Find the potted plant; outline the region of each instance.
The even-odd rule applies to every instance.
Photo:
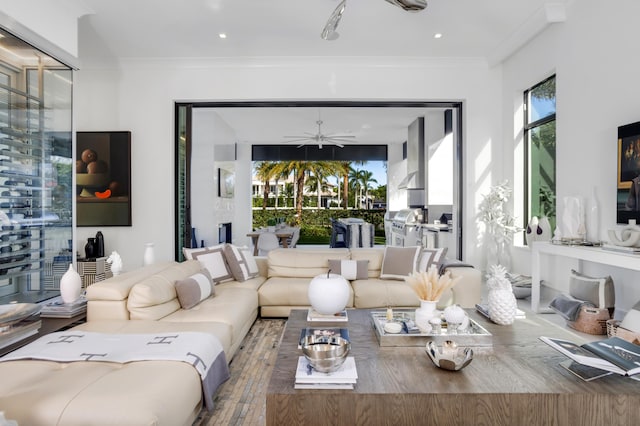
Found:
[[[479,212],[480,220],[485,224],[484,237],[484,245],[486,250],[487,262],[486,260],[487,270],[492,265],[502,265],[509,269],[510,265],[510,246],[513,240],[513,234],[523,230],[515,224],[515,219],[507,210],[507,204],[512,194],[512,190],[509,185],[507,179],[499,184],[490,188],[489,194],[483,196],[483,199],[479,205]]]

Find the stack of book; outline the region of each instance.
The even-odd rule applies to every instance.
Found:
[[[295,379],[294,389],[353,389],[357,381],[357,371],[354,357],[348,357],[342,365],[337,371],[330,373],[322,373],[315,370],[311,366],[308,361],[304,356],[299,356]]]
[[[45,301],[42,305],[41,316],[49,318],[71,318],[82,313],[86,312],[87,306],[87,301],[85,297],[81,297],[77,300],[71,303],[65,303],[60,295],[57,297]]]
[[[348,318],[347,311],[343,310],[339,313],[328,315],[321,314],[311,308],[308,310],[307,321],[312,322],[347,322]]]
[[[22,340],[37,333],[41,326],[41,322],[39,314],[40,308],[35,304],[24,304],[18,304],[0,305],[0,348],[6,347]]]
[[[343,364],[337,371],[330,373],[322,373],[313,369],[305,357],[301,356],[298,361],[295,385],[295,389],[353,389],[357,379],[357,373],[355,365],[355,361],[353,357],[348,357]],[[302,328],[297,348],[301,349],[304,341],[307,336],[315,336],[315,342],[322,342],[325,337],[328,341],[331,337],[338,336],[350,342],[348,329],[336,327],[307,327]]]

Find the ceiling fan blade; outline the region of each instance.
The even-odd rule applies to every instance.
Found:
[[[292,143],[305,141],[310,142],[315,142],[315,140],[313,139],[307,138],[306,137],[302,138],[290,139],[283,142],[284,143]]]
[[[321,33],[321,38],[328,41],[336,40],[339,36],[336,30],[342,16],[344,12],[346,4],[346,0],[343,0],[335,9],[330,16]]]
[[[327,134],[329,135],[324,135],[324,138],[341,138],[350,139],[354,139],[357,137],[354,135],[347,135],[331,134]]]

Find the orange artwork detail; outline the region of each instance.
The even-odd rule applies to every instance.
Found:
[[[108,189],[102,192],[95,192],[95,196],[100,199],[105,199],[110,197],[111,195],[111,191],[112,190]]]

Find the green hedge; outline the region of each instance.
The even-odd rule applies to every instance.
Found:
[[[384,244],[384,218],[385,210],[358,210],[328,209],[312,210],[302,210],[302,217],[300,221],[301,231],[299,244],[329,244],[331,233],[331,219],[347,218],[351,217],[356,218],[360,218],[374,225],[377,244]],[[275,220],[282,219],[287,223],[292,224],[296,224],[296,209],[270,209],[266,210],[258,209],[253,209],[253,228],[258,228],[268,226],[268,220],[271,219]]]

